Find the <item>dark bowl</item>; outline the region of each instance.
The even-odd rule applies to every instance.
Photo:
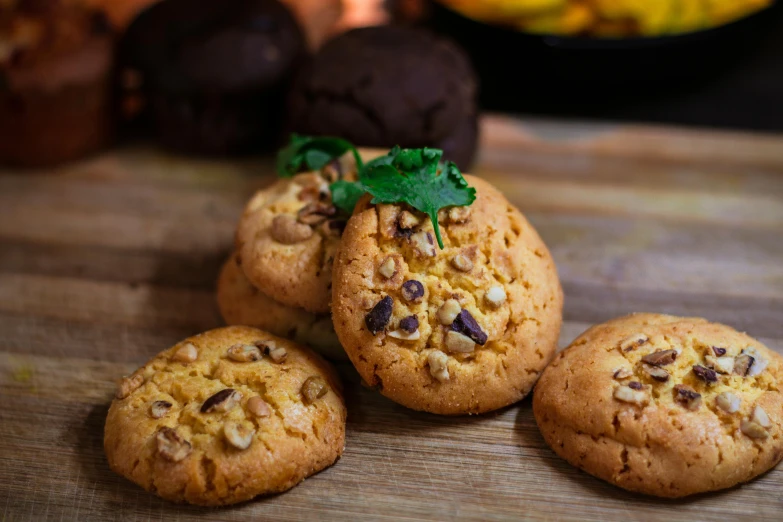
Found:
[[[462,16],[440,5],[433,5],[429,26],[459,42],[469,53],[482,80],[482,105],[488,109],[515,110],[534,112],[562,112],[572,106],[583,110],[587,103],[597,109],[602,106],[622,104],[627,99],[639,100],[641,96],[656,96],[673,90],[680,91],[708,81],[727,71],[752,53],[757,44],[761,42],[782,11],[780,1],[770,7],[728,24],[710,29],[678,35],[646,38],[637,37],[616,39],[535,35],[497,26],[487,25]]]

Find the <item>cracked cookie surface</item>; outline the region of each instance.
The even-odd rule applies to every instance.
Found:
[[[106,420],[104,446],[111,469],[148,490],[168,500],[203,505],[224,505],[248,500],[259,495],[285,491],[309,476],[333,464],[344,450],[346,413],[339,380],[329,365],[308,349],[254,328],[234,326],[209,331],[190,338],[161,353],[131,375],[121,380]]]
[[[276,301],[253,286],[246,277],[239,264],[239,257],[234,253],[223,265],[217,283],[217,302],[222,316],[227,324],[252,326],[306,345],[331,360],[346,360],[347,357],[337,337],[329,314],[313,314],[301,309],[288,306]]]
[[[427,217],[404,206],[388,205],[370,206],[367,198],[360,202],[343,235],[343,242],[335,262],[333,317],[335,329],[348,356],[366,382],[378,388],[382,394],[407,407],[442,414],[483,413],[523,399],[554,354],[561,324],[562,293],[553,260],[541,239],[524,217],[493,187],[479,178],[464,176],[477,190],[477,200],[469,207],[455,207],[441,211],[440,225],[445,248],[441,251],[434,242],[433,226]]]
[[[684,318],[655,314],[634,314],[591,327],[555,358],[536,386],[533,403],[535,417],[544,439],[559,456],[588,473],[626,489],[661,497],[677,497],[731,487],[762,474],[783,459],[783,395],[780,390],[783,358],[754,339],[727,326],[696,318]]]

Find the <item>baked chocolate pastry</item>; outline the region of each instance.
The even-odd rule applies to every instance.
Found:
[[[477,138],[477,80],[467,57],[456,45],[421,29],[399,26],[381,26],[351,30],[327,43],[299,73],[290,98],[288,129],[308,135],[337,135],[362,146],[383,147],[440,147],[446,149],[445,158],[454,161],[462,168],[468,167],[475,153]]]
[[[131,76],[149,103],[159,140],[170,148],[187,153],[223,155],[248,152],[273,142],[280,130],[284,99],[293,71],[304,55],[305,45],[301,31],[290,11],[277,0],[225,0],[218,2],[193,2],[189,0],[166,0],[147,9],[130,26],[122,45],[121,56],[125,76]]]
[[[0,4],[0,137],[0,163],[30,167],[51,165],[80,158],[98,150],[109,142],[113,134],[111,84],[111,73],[113,54],[113,36],[106,18],[100,12],[77,6],[64,0],[11,0]]]

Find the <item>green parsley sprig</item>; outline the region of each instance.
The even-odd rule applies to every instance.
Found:
[[[331,184],[332,201],[339,209],[350,214],[363,194],[368,193],[373,196],[372,203],[396,204],[405,203],[429,216],[440,248],[444,248],[437,218],[439,209],[452,206],[468,206],[476,200],[476,190],[470,187],[455,164],[451,162],[441,162],[443,152],[438,149],[425,148],[415,149],[403,149],[395,146],[387,155],[363,164],[356,148],[348,141],[338,138],[315,138],[292,134],[291,143],[278,154],[277,166],[280,177],[290,177],[302,170],[317,170],[350,151],[355,156],[358,172],[358,180],[354,182],[339,180]]]

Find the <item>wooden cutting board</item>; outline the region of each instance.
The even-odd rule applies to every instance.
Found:
[[[226,509],[209,510],[167,503],[110,472],[102,451],[103,425],[116,379],[182,338],[221,325],[212,293],[218,267],[231,248],[233,229],[246,199],[273,178],[272,161],[220,162],[197,161],[166,155],[150,147],[126,147],[77,165],[42,173],[2,172],[0,180],[0,520],[235,520],[460,519],[493,520],[529,518],[616,520],[781,519],[783,511],[783,466],[740,488],[678,501],[664,501],[627,493],[572,468],[548,450],[536,428],[529,399],[498,412],[478,417],[446,418],[409,411],[360,386],[351,366],[340,367],[347,385],[349,415],[347,449],[340,462],[289,492]],[[482,152],[475,172],[500,187],[536,226],[556,258],[566,297],[562,347],[591,324],[635,310],[704,316],[749,332],[777,351],[783,351],[783,136],[717,133],[666,128],[529,121],[490,116],[484,119]]]

